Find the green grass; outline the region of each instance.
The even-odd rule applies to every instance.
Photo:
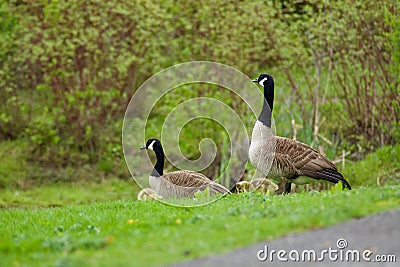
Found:
[[[353,162],[347,163],[345,167],[342,171],[343,175],[347,178],[352,186],[378,186],[384,184],[398,184],[400,181],[400,145],[395,145],[393,146],[387,146],[379,148],[373,153],[367,155],[366,158],[357,162]]]
[[[70,204],[83,204],[103,201],[123,199],[136,199],[137,192],[141,189],[129,178],[124,180],[118,179],[104,180],[89,182],[87,178],[82,181],[70,182],[47,183],[38,185],[34,184],[27,186],[9,186],[0,190],[0,208],[21,207],[49,207],[60,206]],[[346,161],[345,169],[340,170],[353,187],[366,186],[378,186],[394,184],[398,184],[400,180],[400,145],[379,148],[375,152],[370,154],[363,160],[356,162]],[[9,183],[5,179],[11,179],[14,167],[5,164],[10,160],[15,164],[17,156],[10,152],[10,157],[3,158],[0,162],[0,169],[6,174],[2,176],[0,172],[5,184]],[[30,184],[21,178],[21,180],[15,179],[14,182],[22,181],[22,183]],[[254,169],[249,163],[248,167]],[[18,175],[22,175],[20,170]]]
[[[32,186],[26,189],[11,188],[1,189],[0,192],[0,208],[8,208],[19,207],[26,208],[53,207],[74,204],[82,204],[93,203],[101,201],[105,201],[122,199],[131,200],[137,199],[137,195],[139,188],[132,179],[127,181],[116,179],[106,180],[98,183],[96,182],[90,183],[86,181],[79,183],[64,183],[48,184],[37,186]]]
[[[400,162],[400,145],[380,148],[359,162],[347,162],[342,171],[355,190],[347,191],[334,190],[319,192],[302,192],[284,196],[278,195],[269,196],[251,193],[226,196],[211,204],[194,208],[186,208],[170,206],[159,202],[148,202],[136,201],[137,186],[130,180],[103,180],[91,182],[87,180],[73,183],[31,184],[25,187],[11,186],[0,190],[0,266],[150,266],[166,264],[230,250],[264,240],[275,238],[291,232],[298,232],[327,226],[351,219],[400,207],[400,186],[399,182]],[[11,155],[13,161],[19,158]]]
[[[400,207],[400,185],[381,188],[362,188],[350,191],[293,194],[284,196],[280,195],[266,196],[250,193],[227,196],[209,205],[195,208],[181,208],[167,205],[157,202],[151,202],[120,200],[88,205],[74,205],[54,208],[38,209],[0,209],[0,266],[90,266],[146,266],[166,264],[230,250],[259,241],[274,238],[290,232],[297,232],[322,227],[365,215]]]
[[[140,189],[137,185],[131,178],[128,170],[123,160],[118,163],[122,179],[117,179],[115,174],[106,172],[103,165],[107,165],[107,161],[103,161],[95,166],[91,165],[84,165],[79,168],[73,167],[57,168],[38,166],[28,160],[26,151],[29,151],[29,146],[27,140],[15,140],[13,141],[4,141],[0,142],[0,208],[25,207],[23,208],[35,207],[51,207],[72,204],[81,204],[120,199],[136,199],[137,194]]]

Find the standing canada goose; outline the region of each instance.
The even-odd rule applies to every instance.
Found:
[[[272,194],[273,193],[278,189],[278,185],[277,185],[270,180],[265,178],[256,178],[249,181],[251,182],[245,181],[241,181],[237,183],[236,184],[235,188],[237,193],[241,193],[247,191],[257,191],[262,193],[266,193],[268,192]]]
[[[252,165],[269,178],[280,182],[282,181],[286,183],[285,190],[286,193],[290,193],[291,183],[300,184],[305,184],[314,182],[317,180],[322,180],[334,183],[341,181],[345,188],[351,189],[350,185],[338,171],[336,166],[324,156],[306,144],[291,139],[272,135],[271,127],[271,116],[273,107],[274,93],[274,81],[272,76],[268,74],[261,74],[258,78],[253,80],[264,88],[264,101],[262,111],[257,120],[253,129],[251,144],[249,150],[249,155]]]
[[[162,199],[162,196],[158,195],[156,191],[150,188],[144,188],[139,192],[137,197],[139,201],[140,200],[158,200]]]
[[[209,188],[210,196],[216,193],[225,194],[230,194],[229,190],[223,186],[211,180],[204,175],[193,171],[185,170],[170,172],[165,174],[163,173],[164,165],[164,152],[161,143],[158,139],[152,138],[147,141],[145,146],[144,146],[139,149],[148,149],[154,151],[157,159],[155,166],[149,177],[150,187],[155,190],[157,194],[165,198],[172,197],[176,198],[185,197],[193,197],[196,191],[203,191]]]

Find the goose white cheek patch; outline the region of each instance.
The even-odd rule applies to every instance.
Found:
[[[264,82],[269,79],[267,78],[262,79],[259,83],[261,86],[264,86]]]
[[[155,142],[154,140],[148,147],[149,150],[153,150],[154,152],[153,146]]]

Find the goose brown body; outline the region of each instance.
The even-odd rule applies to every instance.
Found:
[[[150,186],[156,193],[164,198],[170,198],[193,197],[195,192],[199,191],[203,191],[208,188],[211,195],[216,193],[225,194],[230,194],[229,190],[223,186],[213,181],[204,175],[203,174],[188,170],[183,170],[166,173],[163,173],[164,163],[164,154],[161,142],[157,139],[153,138],[148,140],[145,146],[140,149],[149,149],[154,151],[157,157],[157,161],[153,170],[149,177]]]
[[[342,182],[345,188],[351,189],[350,185],[338,171],[336,166],[323,155],[309,146],[305,144],[292,139],[273,135],[271,128],[271,115],[273,104],[273,96],[274,84],[272,76],[263,73],[257,80],[264,88],[264,93],[265,99],[263,109],[253,129],[251,145],[250,144],[249,155],[252,165],[269,178],[279,182],[283,181],[287,183],[304,184],[315,182],[315,180],[323,180],[335,183]]]
[[[192,197],[196,191],[204,191],[208,186],[211,195],[218,193],[223,194],[230,193],[228,189],[221,185],[213,181],[204,175],[193,171],[187,170],[183,170],[166,173],[159,177],[154,177],[150,176],[150,186],[160,195],[165,198],[174,197]]]
[[[292,139],[277,136],[269,143],[265,143],[259,147],[259,151],[271,151],[268,146],[272,143],[275,143],[275,151],[273,151],[271,155],[267,155],[268,153],[264,153],[264,158],[274,157],[269,171],[265,170],[263,171],[268,177],[277,181],[290,182],[297,184],[306,184],[314,181],[313,179],[319,180],[321,179],[335,183],[341,181],[346,187],[350,187],[343,177],[338,171],[336,166],[323,155],[309,146],[305,144]],[[264,169],[261,164],[261,169]]]

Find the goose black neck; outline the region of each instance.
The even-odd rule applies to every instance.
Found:
[[[264,99],[263,106],[260,116],[259,114],[258,120],[268,127],[271,128],[271,117],[273,108],[274,94],[274,85],[272,84],[268,84],[264,86]]]
[[[164,152],[162,147],[160,146],[158,146],[154,148],[154,151],[156,155],[157,160],[153,170],[152,171],[151,176],[155,177],[159,177],[163,175],[164,161]]]

